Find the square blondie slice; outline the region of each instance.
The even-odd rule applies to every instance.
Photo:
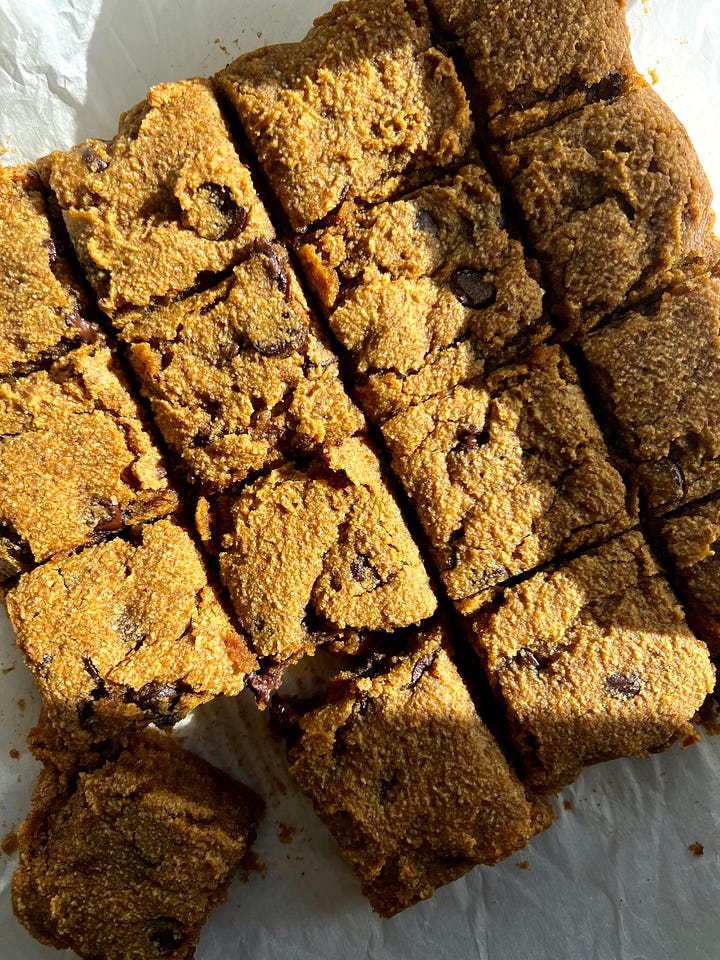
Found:
[[[607,420],[633,465],[636,479],[651,514],[662,514],[720,489],[720,272],[690,278],[667,289],[659,300],[625,313],[606,326],[579,340]]]
[[[486,114],[491,138],[502,139],[524,135],[594,101],[609,99],[616,95],[625,78],[635,73],[629,49],[630,39],[623,0],[535,0],[531,3],[523,0],[428,0],[428,4],[438,17],[441,27],[457,39],[467,58],[475,79],[477,97]]]
[[[470,164],[456,174],[403,197],[368,208],[347,202],[331,225],[305,236],[297,251],[335,335],[350,352],[362,387],[360,394],[366,412],[375,422],[406,406],[467,380],[504,358],[514,358],[549,335],[551,329],[542,305],[542,291],[536,280],[537,264],[527,261],[519,243],[508,235],[498,194],[484,167]]]
[[[193,537],[182,525],[167,519],[133,528],[129,535],[89,547],[61,560],[51,561],[22,576],[5,600],[19,647],[43,697],[47,718],[73,749],[85,749],[106,739],[122,743],[133,728],[149,724],[170,727],[197,705],[220,695],[234,695],[242,690],[247,676],[258,666],[243,637],[229,619]]]
[[[411,499],[426,532],[449,595],[463,612],[471,612],[491,586],[529,571],[541,564],[632,527],[636,509],[611,458],[566,354],[558,346],[540,346],[520,363],[497,369],[492,374],[414,404],[382,424],[382,431],[392,453],[392,466]]]
[[[569,339],[592,328],[619,307],[631,305],[655,293],[682,276],[684,267],[709,255],[712,244],[711,188],[687,133],[667,106],[639,76],[613,102],[592,104],[545,129],[510,143],[499,151],[501,164],[527,221],[536,252],[546,270],[557,314]]]
[[[659,526],[660,536],[676,573],[679,590],[685,602],[689,622],[706,643],[714,656],[720,655],[720,498],[715,496],[702,503],[689,506],[662,521]]]
[[[313,802],[316,812],[333,834],[345,859],[357,874],[374,910],[387,918],[433,894],[436,888],[459,878],[478,863],[493,864],[515,853],[554,819],[549,805],[526,791],[479,714],[448,653],[446,631],[438,628],[421,632],[407,652],[372,665],[369,671],[340,677],[327,703],[299,717],[290,730],[288,758],[292,777]]]
[[[58,358],[76,346],[102,341],[102,336],[82,285],[75,275],[63,251],[63,241],[49,215],[39,175],[29,166],[0,167],[0,343],[0,378],[22,374]]]
[[[267,473],[241,489],[198,504],[198,525],[205,542],[219,554],[220,572],[241,624],[258,656],[281,665],[314,651],[317,645],[334,638],[342,648],[343,634],[350,631],[349,645],[356,643],[354,631],[389,631],[420,622],[433,614],[438,606],[425,567],[392,493],[384,481],[376,455],[363,438],[354,436],[305,467],[289,464]]]
[[[177,508],[178,498],[168,479],[165,462],[148,431],[148,425],[108,347],[82,346],[44,370],[19,379],[0,383],[0,582],[61,551],[71,550],[127,525],[169,514]]]
[[[396,191],[406,177],[460,160],[470,141],[472,126],[467,100],[451,60],[432,46],[427,16],[422,0],[347,0],[316,21],[314,27],[300,43],[266,47],[240,57],[216,77],[216,83],[237,112],[272,189],[285,210],[293,230],[301,231],[333,211],[345,198],[381,199]]]
[[[122,313],[115,321],[121,337],[129,346],[129,359],[150,402],[156,422],[168,444],[176,451],[193,479],[198,480],[206,491],[216,491],[246,479],[252,472],[277,467],[291,459],[312,457],[324,445],[339,443],[366,427],[363,416],[350,400],[339,378],[337,361],[315,319],[311,316],[284,247],[262,241],[232,275],[209,289],[171,304]]]
[[[146,734],[113,760],[92,771],[81,771],[70,777],[47,764],[41,772],[32,798],[33,809],[19,830],[19,862],[13,878],[12,897],[15,914],[39,942],[61,949],[71,949],[86,960],[147,960],[192,958],[201,928],[210,910],[225,899],[228,885],[254,839],[257,822],[263,813],[263,801],[250,789],[174,743],[168,736]]]
[[[143,307],[179,297],[210,273],[224,271],[242,258],[256,238],[271,238],[274,232],[253,185],[249,169],[238,157],[208,81],[196,79],[153,86],[146,100],[122,115],[117,136],[111,141],[87,140],[67,153],[55,152],[38,162],[39,171],[58,199],[70,237],[104,310],[112,316],[125,307]]]
[[[511,735],[525,763],[531,782],[542,791],[555,791],[574,780],[587,764],[624,756],[643,755],[661,748],[683,731],[714,686],[715,675],[706,646],[688,628],[681,607],[639,533],[634,531],[497,593],[474,622],[474,642],[495,691],[507,710]]]

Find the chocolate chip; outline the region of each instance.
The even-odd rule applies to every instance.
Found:
[[[282,358],[303,350],[307,343],[308,335],[307,329],[304,326],[288,330],[282,338],[265,342],[253,342],[254,347],[262,356]]]
[[[489,431],[487,427],[481,429],[471,426],[462,429],[458,436],[457,449],[468,452],[479,448],[488,442],[489,438]]]
[[[612,695],[615,695],[622,699],[632,699],[640,693],[641,689],[641,681],[639,676],[634,673],[626,675],[621,673],[614,673],[606,678],[605,683],[610,689]]]
[[[621,73],[615,72],[600,80],[593,88],[593,98],[605,101],[612,101],[617,99],[622,94],[626,81],[626,77]]]
[[[54,240],[52,238],[48,238],[41,243],[42,247],[47,250],[49,262],[51,267],[57,260],[57,252]]]
[[[379,787],[379,797],[381,802],[385,802],[387,799],[390,793],[396,785],[398,780],[397,773],[394,773],[390,779],[381,779]]]
[[[166,468],[159,464],[156,468],[156,474],[159,479],[163,479],[168,476],[168,472]]]
[[[91,171],[97,173],[102,172],[108,168],[108,164],[91,145],[87,145],[83,149],[81,153],[82,160]]]
[[[119,506],[108,501],[98,501],[98,505],[102,506],[109,514],[108,518],[96,524],[95,529],[96,532],[113,532],[122,528],[124,524],[123,514]]]
[[[409,688],[414,688],[419,682],[423,676],[433,665],[437,657],[437,652],[431,654],[427,653],[422,655],[415,663],[412,668]]]
[[[359,553],[352,560],[350,566],[351,577],[355,582],[362,583],[369,579],[377,585],[382,581],[377,571],[370,562],[368,557],[364,554]]]
[[[272,695],[280,686],[282,682],[284,669],[284,665],[275,665],[275,666],[263,668],[262,672],[253,672],[247,677],[246,684],[253,692],[258,703],[265,706],[270,702]]]
[[[54,658],[51,654],[45,654],[38,665],[38,673],[44,678],[48,678],[50,671],[50,667],[52,663]]]
[[[277,251],[271,243],[263,239],[257,239],[254,244],[254,248],[256,252],[264,255],[267,259],[267,268],[270,276],[287,300],[289,298],[290,284],[288,275],[280,261]]]
[[[179,718],[172,716],[172,711],[176,706],[183,692],[189,692],[190,688],[181,682],[176,685],[167,684],[154,680],[145,684],[137,691],[129,691],[126,698],[137,705],[150,719],[155,724],[162,727],[171,725]]]
[[[28,542],[18,532],[10,523],[0,523],[0,545],[8,555],[8,560],[19,567],[25,567],[33,564],[34,558]]]
[[[208,446],[211,439],[212,429],[210,424],[204,424],[198,431],[192,440],[189,445],[192,448],[203,448]]]
[[[93,680],[97,681],[101,681],[101,676],[90,656],[84,655],[82,658],[84,668]]]
[[[93,700],[86,698],[82,698],[77,702],[76,707],[79,723],[81,727],[87,727],[90,723],[94,714]]]
[[[247,224],[249,213],[245,207],[237,203],[229,187],[211,182],[205,182],[197,190],[206,194],[209,201],[221,217],[222,221],[217,227],[216,235],[209,238],[222,241],[235,239],[241,234]]]
[[[525,647],[520,649],[515,658],[523,663],[536,668],[540,668],[541,664],[537,657],[529,648]]]
[[[168,956],[184,944],[187,938],[184,923],[174,918],[161,916],[150,921],[148,932],[148,939],[160,956]]]
[[[439,232],[439,227],[437,222],[431,214],[425,210],[421,209],[417,211],[415,219],[415,227],[420,231],[438,238]]]
[[[480,309],[490,306],[496,299],[497,289],[494,284],[486,280],[487,273],[471,268],[458,268],[450,278],[450,288],[452,293],[463,306],[475,309]]]
[[[86,320],[78,313],[77,308],[65,313],[65,321],[67,325],[77,330],[80,338],[84,343],[93,344],[100,342],[105,342],[96,326]]]

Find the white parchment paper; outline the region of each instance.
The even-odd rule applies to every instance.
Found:
[[[372,913],[328,833],[287,780],[281,755],[248,695],[202,707],[178,733],[207,758],[247,781],[269,800],[257,847],[262,869],[234,882],[227,903],[213,912],[197,949],[198,960],[319,960],[400,960],[466,960],[677,960],[720,959],[720,738],[709,738],[684,752],[676,748],[651,760],[619,761],[589,769],[557,800],[558,823],[516,856],[493,869],[481,868],[393,920],[384,922]],[[15,163],[93,136],[112,137],[120,112],[139,101],[154,82],[213,72],[241,52],[268,43],[299,39],[331,0],[0,0],[0,149],[8,149],[1,162]],[[629,15],[636,61],[687,126],[716,189],[720,193],[720,0],[648,0],[630,3]],[[30,677],[17,654],[6,617],[0,612],[0,836],[10,837],[25,815],[37,770],[24,739],[40,708]],[[59,954],[34,942],[12,916],[8,886],[17,855],[0,852],[0,959],[46,960]],[[704,855],[697,858],[687,847],[702,843]]]

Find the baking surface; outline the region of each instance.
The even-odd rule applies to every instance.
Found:
[[[678,956],[717,959],[720,927],[717,898],[720,881],[720,737],[710,737],[685,752],[676,747],[652,760],[617,761],[586,770],[555,802],[559,822],[515,857],[493,868],[481,868],[393,920],[383,921],[372,913],[328,833],[287,780],[280,750],[267,734],[266,721],[247,695],[202,707],[177,733],[207,758],[239,776],[269,799],[257,846],[257,869],[232,884],[228,903],[213,912],[196,951],[199,960],[239,956],[260,960],[281,955],[289,960],[344,957],[511,960],[550,956],[559,960],[672,960]],[[120,112],[140,100],[154,82],[213,72],[241,52],[266,43],[300,39],[315,16],[330,8],[330,0],[217,0],[209,5],[177,0],[41,0],[21,5],[0,0],[0,147],[3,163],[15,163],[93,136],[112,137]],[[720,134],[713,120],[720,112],[720,0],[651,0],[629,4],[636,62],[684,122],[720,195]],[[37,767],[25,747],[25,737],[40,708],[29,674],[17,654],[6,617],[0,613],[0,838],[0,940],[3,956],[27,960],[66,956],[35,943],[12,916],[8,889],[15,862],[11,840],[28,807]],[[701,843],[702,857],[688,848]]]

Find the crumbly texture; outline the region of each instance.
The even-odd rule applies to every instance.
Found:
[[[0,383],[0,581],[5,579],[62,550],[70,550],[129,524],[163,516],[175,510],[178,496],[170,486],[162,456],[148,432],[147,424],[108,348],[83,346],[44,370],[18,380]]]
[[[349,0],[315,21],[315,26],[301,43],[268,47],[240,57],[215,79],[235,108],[273,190],[295,230],[301,230],[333,211],[347,196],[375,200],[389,196],[407,176],[461,159],[473,133],[468,104],[451,59],[432,47],[426,12],[420,0]]]
[[[660,535],[674,567],[678,582],[678,587],[683,596],[691,625],[707,644],[712,654],[716,656],[720,655],[720,499],[715,497],[705,503],[686,508],[676,515],[663,521],[660,527]]]
[[[428,5],[437,15],[442,28],[456,36],[468,60],[477,85],[477,93],[488,119],[491,137],[498,138],[523,135],[595,100],[607,98],[623,77],[635,73],[629,50],[630,36],[625,22],[625,0],[543,0],[530,3],[524,0],[428,0]]]
[[[570,337],[589,329],[621,305],[631,305],[682,276],[684,263],[703,258],[710,248],[712,221],[710,185],[684,128],[666,105],[639,76],[613,103],[595,103],[541,131],[511,143],[499,152],[501,163],[524,214],[539,258],[546,269],[558,316]]]
[[[321,643],[350,629],[386,631],[416,623],[434,614],[437,603],[425,569],[395,501],[382,478],[376,456],[361,438],[352,438],[340,446],[327,449],[326,462],[306,469],[288,465],[273,471],[242,490],[236,497],[218,498],[213,507],[211,524],[207,522],[208,505],[200,504],[199,525],[204,537],[212,525],[220,555],[220,571],[241,623],[259,656],[281,662],[298,659]]]
[[[36,366],[58,358],[77,345],[97,342],[103,338],[91,316],[86,296],[63,253],[61,240],[50,223],[38,173],[26,166],[0,168],[0,284],[0,377],[25,373]]]
[[[489,587],[555,558],[632,526],[625,485],[609,459],[607,449],[568,360],[560,347],[538,347],[524,363],[498,369],[489,378],[457,387],[447,394],[418,403],[383,424],[383,433],[392,452],[393,467],[409,495],[427,533],[448,592],[462,611],[471,612]]]
[[[282,465],[288,458],[313,456],[322,445],[338,443],[364,428],[364,418],[348,397],[339,378],[337,362],[307,305],[283,247],[261,242],[247,261],[235,268],[232,276],[206,291],[169,305],[122,314],[117,322],[121,338],[129,343],[129,358],[164,438],[180,457],[193,478],[215,491],[246,479],[250,472]]]
[[[436,888],[461,876],[478,863],[493,864],[522,848],[535,833],[548,826],[553,818],[549,805],[528,795],[477,712],[471,698],[447,652],[440,628],[422,633],[407,654],[393,658],[365,675],[347,676],[341,691],[327,704],[300,718],[297,740],[289,751],[290,773],[335,837],[342,853],[359,878],[374,910],[387,918],[433,894]]]
[[[530,778],[539,789],[554,791],[573,781],[587,764],[629,755],[644,755],[665,745],[689,721],[714,687],[715,677],[706,646],[688,629],[680,606],[639,533],[633,531],[570,562],[542,572],[504,592],[480,614],[474,626],[474,641],[496,692],[506,706],[511,734],[525,761]]]
[[[498,193],[484,168],[473,164],[453,176],[394,201],[367,208],[346,202],[333,224],[308,236],[299,247],[299,256],[336,336],[353,356],[355,370],[366,382],[360,395],[367,413],[375,420],[480,373],[486,367],[540,342],[551,330],[542,308],[542,291],[534,276],[537,265],[527,263],[520,245],[507,234]]]
[[[118,133],[112,141],[88,140],[66,153],[55,152],[37,163],[42,175],[56,195],[77,254],[99,298],[100,306],[111,315],[128,306],[141,307],[176,296],[192,288],[203,273],[222,271],[238,260],[258,237],[271,238],[274,232],[253,186],[249,170],[237,156],[208,81],[198,79],[158,85],[150,90],[147,99],[121,116]]]
[[[720,489],[720,425],[717,414],[720,407],[720,272],[680,283],[666,291],[658,302],[627,314],[583,339],[581,344],[610,428],[620,441],[634,468],[636,480],[651,513],[661,514]]]
[[[242,690],[246,676],[258,666],[245,641],[229,620],[193,539],[183,527],[168,519],[136,528],[130,541],[120,538],[91,547],[59,561],[47,563],[22,577],[5,601],[19,646],[43,697],[48,717],[67,742],[79,749],[106,739],[122,741],[123,733],[137,725],[171,726],[195,706],[222,694],[233,695]]]
[[[20,857],[13,879],[12,895],[15,914],[39,942],[61,949],[71,948],[84,960],[147,960],[191,958],[208,912],[225,898],[228,885],[252,841],[264,804],[251,790],[160,735],[148,736],[95,771],[82,773],[69,780],[50,765],[43,768],[34,792],[33,807],[18,834]]]

